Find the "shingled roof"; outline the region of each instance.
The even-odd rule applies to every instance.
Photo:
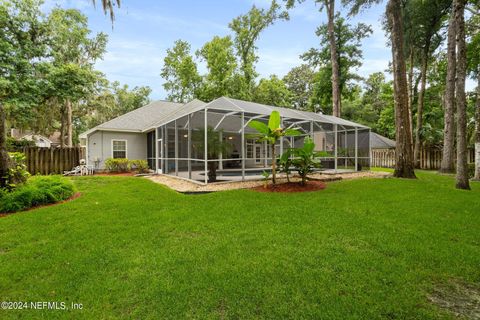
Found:
[[[213,109],[229,111],[244,112],[250,114],[256,114],[268,116],[274,110],[278,111],[282,117],[295,119],[312,120],[318,122],[333,124],[337,124],[341,127],[355,127],[365,129],[369,129],[366,126],[336,117],[322,114],[272,106],[251,102],[224,97],[220,97],[208,103],[195,99],[186,104],[163,101],[155,101],[143,107],[137,109],[104,123],[81,134],[80,137],[85,138],[88,134],[99,130],[112,131],[145,132],[186,115],[198,111],[205,109]]]
[[[376,133],[372,132],[370,134],[370,147],[373,149],[386,149],[395,148],[396,142],[390,139]]]
[[[90,133],[98,130],[119,131],[141,132],[155,123],[161,118],[171,113],[176,109],[184,105],[182,103],[178,103],[160,100],[158,100],[120,116],[99,125],[81,134],[81,138]]]

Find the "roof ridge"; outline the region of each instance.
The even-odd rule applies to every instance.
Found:
[[[152,127],[156,126],[163,121],[165,120],[163,119],[170,117],[170,116],[175,114],[178,113],[179,109],[178,108],[164,115],[160,118],[155,120],[155,121],[148,124],[145,129],[141,130],[144,131],[145,131],[152,128]],[[196,98],[178,107],[181,108],[185,108],[186,106],[195,102],[199,102],[204,104],[204,105],[208,104],[203,101],[199,99]]]
[[[114,118],[100,124],[93,128],[95,128],[100,127],[113,121],[121,117],[123,117],[135,112],[137,112],[141,109],[145,108],[157,102],[164,102],[174,104],[182,104],[180,103],[170,101],[162,100],[153,100],[155,101],[151,101],[147,104],[138,108],[132,110],[128,112],[118,116]]]

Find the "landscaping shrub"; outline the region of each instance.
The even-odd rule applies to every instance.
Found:
[[[303,147],[290,149],[294,157],[293,164],[301,178],[302,185],[306,184],[307,177],[313,170],[315,168],[321,168],[321,161],[317,158],[326,156],[326,153],[322,151],[315,151],[315,144],[310,137],[305,137]]]
[[[9,167],[8,172],[6,178],[6,187],[7,191],[11,191],[17,187],[25,183],[30,174],[27,172],[25,162],[26,159],[24,154],[19,152],[11,152],[13,153],[8,153],[10,158],[9,161]]]
[[[125,158],[117,158],[119,159],[108,158],[105,162],[105,167],[107,171],[112,172],[125,172],[134,171],[137,173],[147,173],[149,168],[146,160],[137,159],[139,160],[129,160]]]
[[[14,212],[23,210],[40,205],[49,204],[65,200],[74,195],[75,191],[73,183],[66,178],[59,176],[37,176],[29,179],[26,184],[20,186],[14,190],[9,192],[5,190],[0,193],[0,212]]]
[[[148,173],[149,168],[148,166],[148,162],[145,160],[131,160],[130,163],[130,169],[135,171],[135,172],[140,174],[147,173]]]
[[[12,152],[19,152],[23,150],[23,148],[28,147],[35,147],[35,142],[30,140],[22,139],[18,140],[14,138],[10,137],[9,136],[6,140],[7,151]]]
[[[105,162],[105,168],[110,172],[128,172],[130,167],[130,163],[128,159],[124,158],[119,158],[115,159],[111,158],[107,158]]]

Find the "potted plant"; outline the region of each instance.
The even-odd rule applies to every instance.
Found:
[[[207,159],[218,159],[221,154],[225,154],[231,151],[231,144],[224,140],[220,138],[220,134],[222,130],[215,131],[212,127],[208,126],[206,131],[207,133]],[[217,177],[218,161],[207,161],[208,174],[208,182],[215,182]],[[204,136],[204,130],[199,130],[194,133],[193,139],[198,150],[204,150],[204,145],[205,141]]]

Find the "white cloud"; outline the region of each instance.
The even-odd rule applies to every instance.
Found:
[[[92,1],[84,0],[46,0],[42,6],[42,7],[44,11],[48,11],[52,9],[56,6],[59,6],[63,8],[72,8],[84,11],[86,9],[93,8],[93,4]],[[97,1],[97,6],[99,6],[101,1]]]
[[[369,75],[375,72],[385,72],[388,68],[390,60],[388,59],[365,59],[363,60],[363,64],[358,70],[358,74],[361,76],[366,78]]]
[[[298,57],[304,50],[300,48],[292,48],[290,49],[282,50],[281,52],[277,50],[269,49],[263,49],[258,51],[259,61],[257,64],[257,69],[261,77],[267,77],[273,74],[282,77],[288,73],[290,69],[301,64],[302,60]]]
[[[205,36],[206,35],[210,36],[218,32],[224,33],[228,32],[228,26],[220,24],[204,19],[183,19],[178,17],[168,16],[160,14],[161,10],[153,8],[153,9],[149,11],[125,8],[127,9],[117,11],[117,17],[119,18],[132,19],[149,25],[152,27],[159,27],[163,30],[168,29],[178,32],[181,29],[195,35]]]
[[[161,85],[163,81],[159,75],[161,70],[166,49],[165,47],[155,45],[149,42],[123,38],[111,40],[108,44],[106,53],[103,60],[98,62],[96,66],[99,70],[105,73],[110,81],[117,81],[128,84],[132,87],[142,85],[151,87],[153,91],[151,95],[155,98],[163,97],[164,93]]]

